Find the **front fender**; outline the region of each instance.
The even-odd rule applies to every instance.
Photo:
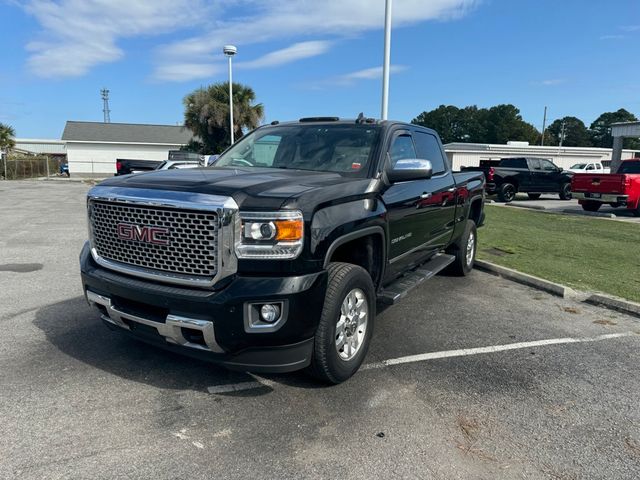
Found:
[[[310,252],[314,259],[324,262],[327,254],[334,250],[338,243],[344,243],[344,239],[354,239],[374,232],[370,227],[376,227],[376,232],[382,236],[383,244],[387,246],[388,234],[386,216],[386,209],[382,201],[375,198],[367,198],[330,206],[321,209],[315,212],[311,224]]]

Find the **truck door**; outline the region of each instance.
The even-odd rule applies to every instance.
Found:
[[[539,176],[541,188],[539,191],[544,192],[558,192],[564,180],[563,181],[564,176],[559,168],[549,160],[543,159],[539,159],[540,166],[540,170],[535,174]]]
[[[382,196],[387,208],[389,224],[389,257],[388,279],[393,278],[412,266],[418,264],[435,253],[445,244],[452,233],[455,210],[455,184],[451,173],[443,159],[440,150],[440,156],[433,159],[424,158],[433,162],[434,174],[432,178],[396,183],[390,186]],[[417,152],[412,133],[408,130],[401,130],[394,133],[389,146],[388,153],[390,168],[400,159],[423,158]],[[430,134],[439,151],[438,141]],[[420,145],[424,144],[426,140],[419,138]],[[426,150],[421,145],[421,151],[425,154]]]

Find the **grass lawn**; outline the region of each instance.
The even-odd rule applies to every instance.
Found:
[[[486,225],[479,229],[479,243],[478,258],[572,287],[579,290],[604,292],[640,303],[640,225],[589,217],[559,215],[514,208],[486,205]]]

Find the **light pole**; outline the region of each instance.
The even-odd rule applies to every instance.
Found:
[[[233,45],[225,45],[223,48],[223,53],[228,57],[229,79],[229,104],[230,114],[229,112],[230,120],[230,133],[231,145],[235,144],[234,143],[234,131],[233,108],[233,101],[232,94],[233,96],[232,75],[232,58],[237,52],[237,48]]]
[[[391,24],[392,8],[392,0],[386,0],[385,5],[385,21],[384,44],[383,76],[382,108],[381,111],[381,119],[386,121],[388,114],[389,79],[390,61]]]

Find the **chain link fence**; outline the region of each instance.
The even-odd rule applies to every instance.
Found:
[[[2,179],[9,180],[44,178],[52,176],[60,176],[60,160],[46,155],[34,155],[9,154],[3,156],[0,166],[0,175]]]

